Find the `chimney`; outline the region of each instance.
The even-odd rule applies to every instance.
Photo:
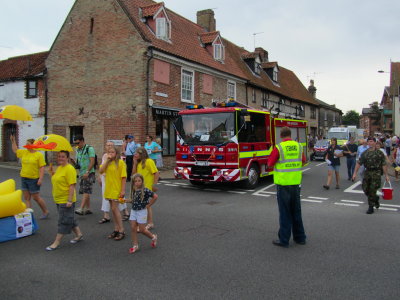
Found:
[[[255,52],[259,54],[261,58],[261,62],[269,62],[268,53],[269,52],[265,50],[261,47],[257,47],[256,49],[255,47]]]
[[[211,32],[216,31],[216,21],[214,17],[214,11],[211,9],[205,9],[207,10],[198,11],[197,14],[197,24],[204,28],[206,31]]]
[[[313,96],[314,99],[316,99],[316,92],[317,90],[315,86],[314,85],[314,80],[310,80],[310,86],[308,88],[309,93]]]

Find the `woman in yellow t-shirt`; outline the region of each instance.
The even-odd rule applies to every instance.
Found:
[[[100,166],[100,173],[105,175],[105,181],[104,198],[110,202],[111,210],[113,215],[114,223],[114,230],[108,237],[109,239],[113,239],[117,241],[122,240],[125,236],[124,227],[123,227],[121,214],[119,208],[119,199],[124,198],[125,194],[126,177],[127,177],[126,169],[126,165],[124,161],[120,158],[120,154],[115,146],[109,146],[107,153],[108,154],[106,162]]]
[[[153,160],[149,158],[147,150],[143,147],[139,147],[136,151],[134,156],[133,173],[128,175],[138,173],[142,175],[144,179],[144,183],[145,187],[151,191],[156,192],[157,190],[157,185],[159,178],[159,172]],[[149,207],[148,210],[147,229],[151,229],[154,228],[152,207]]]
[[[69,241],[71,244],[75,244],[79,242],[83,239],[83,235],[75,218],[75,210],[76,194],[75,190],[77,174],[75,169],[69,162],[69,151],[60,151],[57,156],[58,167],[56,171],[52,171],[54,166],[50,165],[49,172],[52,177],[51,179],[52,185],[52,193],[55,204],[56,202],[59,217],[58,222],[58,230],[55,241],[45,249],[48,251],[56,250],[59,246],[64,235],[69,234],[73,231],[76,237]]]
[[[14,153],[16,153],[17,157],[21,159],[21,163],[22,167],[20,172],[21,180],[21,189],[23,193],[27,208],[31,208],[31,197],[37,202],[43,213],[40,219],[47,219],[49,215],[49,212],[46,206],[44,199],[40,197],[39,191],[43,181],[44,172],[44,168],[46,164],[42,153],[31,149],[18,149],[15,138],[12,134],[10,138],[12,145],[12,149]],[[28,145],[34,143],[34,139],[28,139],[27,142]]]

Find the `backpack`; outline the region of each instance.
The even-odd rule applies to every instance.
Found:
[[[93,166],[95,170],[98,169],[98,160],[97,155],[95,152],[94,162],[94,166]],[[88,152],[90,147],[94,149],[92,146],[88,145],[85,146],[87,146],[86,149],[85,153],[83,154],[88,155]]]

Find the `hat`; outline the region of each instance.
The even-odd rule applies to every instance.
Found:
[[[372,140],[375,142],[376,142],[376,139],[373,137],[369,137],[368,136],[367,141]]]
[[[128,135],[127,139],[128,138],[129,139],[133,139],[135,137],[132,135]]]

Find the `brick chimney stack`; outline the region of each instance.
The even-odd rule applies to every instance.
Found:
[[[310,80],[310,86],[308,88],[309,93],[313,96],[314,99],[316,99],[316,92],[317,90],[315,86],[314,85],[314,80]]]
[[[261,61],[264,62],[269,62],[268,53],[269,52],[265,50],[261,47],[257,47],[256,49],[255,47],[255,52],[259,54],[261,58]]]
[[[207,10],[202,10],[197,12],[197,24],[199,25],[209,32],[217,31],[216,30],[216,21],[214,15],[214,11],[211,9],[205,9]]]

